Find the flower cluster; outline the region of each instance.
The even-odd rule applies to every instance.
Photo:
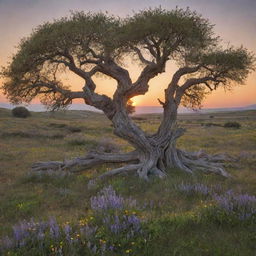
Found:
[[[236,194],[231,190],[230,190],[225,193],[226,194],[220,195],[215,194],[214,196],[213,196],[216,201],[219,208],[223,210],[227,213],[231,215],[236,216],[241,220],[247,220],[255,216],[256,216],[256,197],[246,194]]]
[[[105,216],[103,218],[103,222],[106,228],[112,233],[116,235],[117,235],[125,231],[128,238],[132,237],[141,230],[141,222],[139,218],[135,215],[134,214],[130,215],[125,215],[127,214],[120,215],[116,214],[112,215],[105,214]]]
[[[114,189],[110,186],[102,189],[96,196],[91,198],[91,206],[92,210],[97,211],[103,211],[111,209],[123,209],[127,206],[128,207],[136,207],[136,200],[130,199],[132,198],[126,199],[121,196],[117,195]]]
[[[124,253],[131,253],[132,249],[128,247],[134,242],[132,240],[143,236],[141,221],[136,212],[136,208],[137,204],[136,200],[129,198],[128,199],[116,194],[115,190],[111,186],[103,188],[96,196],[91,198],[91,207],[94,213],[95,219],[95,226],[97,223],[97,227],[90,226],[90,230],[97,228],[97,232],[93,235],[101,239],[92,241],[90,245],[92,250],[104,255],[104,252],[119,252],[121,248],[126,249]],[[89,228],[86,225],[85,228]],[[105,239],[108,237],[110,239]]]
[[[99,192],[96,196],[91,198],[91,204],[93,215],[84,219],[80,220],[78,225],[71,225],[67,222],[62,225],[58,224],[55,218],[51,217],[46,221],[35,222],[32,218],[30,221],[23,221],[14,226],[12,235],[1,240],[1,248],[0,252],[13,252],[17,255],[24,255],[29,248],[34,248],[40,250],[40,254],[47,255],[112,255],[112,253],[124,254],[131,254],[135,247],[135,243],[141,238],[144,242],[141,221],[135,209],[136,201],[131,199],[126,199],[121,196],[117,195],[112,187],[106,187]],[[34,253],[37,255],[38,251]]]
[[[210,200],[210,202],[205,202],[201,201],[201,206],[203,216],[222,223],[226,222],[230,223],[231,222],[233,223],[239,221],[248,221],[253,220],[256,216],[256,197],[246,194],[239,194],[235,193],[231,190],[223,193],[221,187],[217,186],[207,187],[206,185],[198,183],[194,184],[188,184],[182,183],[176,186],[177,190],[187,194],[188,195],[193,195],[198,194],[203,196],[207,196]]]
[[[59,235],[58,228],[55,224],[56,224],[54,219],[49,220],[49,222],[36,222],[32,219],[31,221],[23,221],[13,226],[13,234],[12,238],[6,237],[2,240],[2,245],[3,247],[8,249],[14,247],[20,247],[24,246],[28,243],[30,242],[34,242],[38,241],[39,242],[43,240],[45,236],[46,230],[50,231],[51,229],[51,235],[53,236],[57,236]]]

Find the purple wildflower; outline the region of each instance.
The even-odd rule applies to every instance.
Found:
[[[60,232],[59,227],[57,223],[55,218],[51,217],[49,221],[50,233],[53,238],[58,238],[60,236]]]
[[[116,193],[111,186],[104,188],[99,192],[97,196],[91,198],[91,208],[96,211],[101,211],[109,209],[122,209],[124,206],[124,199],[120,196],[116,195]]]
[[[71,236],[72,228],[69,226],[71,225],[66,224],[63,229],[64,231],[65,236],[67,241],[70,243],[72,242],[71,238],[70,234]]]
[[[19,245],[24,243],[24,239],[28,238],[29,236],[29,231],[30,225],[24,221],[25,222],[20,222],[20,223],[14,226],[13,227],[13,231],[14,241],[15,241],[17,245]]]
[[[246,194],[235,194],[231,189],[224,194],[223,195],[219,195],[215,194],[214,196],[215,201],[216,200],[218,206],[225,211],[230,214],[233,214],[237,216],[241,220],[246,220],[250,218],[255,215],[256,215],[256,197]]]
[[[97,196],[91,198],[91,208],[95,211],[104,211],[110,209],[124,209],[125,206],[131,207],[131,208],[136,206],[136,200],[132,200],[131,198],[127,199],[125,199],[121,196],[117,195],[114,189],[110,186],[102,189],[97,195]]]

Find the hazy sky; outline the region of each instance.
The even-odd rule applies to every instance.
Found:
[[[0,0],[0,32],[1,36],[0,45],[0,65],[2,66],[6,64],[9,58],[16,50],[17,45],[22,37],[29,35],[32,29],[43,22],[52,20],[69,14],[70,10],[97,11],[105,11],[122,16],[133,13],[133,11],[144,9],[150,7],[162,6],[163,8],[170,9],[175,8],[175,6],[184,7],[188,6],[192,9],[200,13],[214,24],[216,24],[215,29],[216,34],[220,36],[225,44],[229,43],[236,46],[243,45],[250,50],[256,52],[256,0],[153,0]],[[214,92],[204,103],[204,107],[226,107],[256,104],[256,74],[255,72],[249,76],[245,85],[237,87],[231,92],[226,93],[222,90]],[[136,100],[139,105],[157,105],[156,95],[161,97],[164,89],[173,71],[173,67],[169,66],[167,69],[170,73],[157,78],[151,82],[151,86],[148,95],[140,97]],[[100,85],[99,90],[109,94],[114,91],[114,83],[109,80],[106,81],[98,79]],[[75,77],[67,78],[77,90],[81,85],[79,79]],[[6,101],[4,98],[0,92],[0,101]],[[136,70],[133,69],[133,76],[137,76]]]

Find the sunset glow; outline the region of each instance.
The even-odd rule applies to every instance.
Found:
[[[202,14],[202,16],[209,19],[211,23],[215,24],[215,31],[223,40],[223,45],[231,45],[238,46],[243,45],[251,51],[256,52],[256,35],[255,31],[256,23],[256,0],[237,1],[227,0],[222,1],[218,0],[214,1],[190,0],[178,1],[179,0],[166,1],[162,0],[156,1],[149,1],[143,0],[139,2],[132,0],[130,2],[113,0],[104,2],[100,0],[90,1],[73,0],[75,1],[62,0],[61,6],[57,0],[49,1],[37,0],[39,1],[25,0],[0,0],[0,24],[8,24],[0,27],[0,32],[3,36],[1,40],[0,55],[0,66],[5,66],[17,49],[14,47],[18,45],[21,38],[30,34],[33,28],[46,21],[52,21],[53,19],[68,15],[70,10],[87,11],[107,11],[116,15],[124,16],[132,14],[133,10],[138,10],[161,5],[163,8],[172,9],[177,5],[183,8],[189,6],[191,10],[195,10]],[[234,87],[233,91],[225,91],[222,89],[215,91],[203,102],[203,107],[207,108],[226,107],[239,107],[249,105],[256,104],[256,73],[252,72],[249,76],[245,84],[240,86]],[[160,75],[151,81],[148,93],[145,95],[132,98],[133,106],[159,106],[158,98],[163,100],[164,91],[177,67],[171,61],[166,68],[166,73]],[[116,82],[112,79],[107,79],[103,77],[95,77],[98,86],[96,90],[99,93],[105,94],[112,97],[116,87]],[[70,85],[73,90],[80,90],[83,86],[83,81],[75,75],[71,75],[68,71],[63,78],[65,84]],[[129,70],[132,80],[136,79],[142,69],[131,61],[127,61],[125,68]],[[8,101],[0,90],[0,102],[8,102]],[[32,102],[39,103],[38,98]],[[85,103],[80,100],[74,102]]]

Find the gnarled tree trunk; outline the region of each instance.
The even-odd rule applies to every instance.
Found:
[[[106,172],[97,178],[101,178],[112,175],[130,172],[137,172],[140,178],[147,180],[151,175],[155,175],[163,179],[170,168],[177,168],[188,173],[192,173],[196,170],[200,170],[217,173],[227,177],[228,175],[220,162],[222,162],[227,159],[225,155],[215,155],[211,157],[201,151],[197,153],[189,153],[179,149],[176,146],[176,140],[183,135],[185,130],[176,126],[177,109],[177,105],[173,103],[164,109],[164,116],[158,131],[154,135],[149,135],[144,132],[135,124],[126,111],[125,107],[121,107],[111,118],[114,128],[114,133],[121,138],[128,141],[135,149],[133,152],[118,154],[94,152],[89,152],[86,156],[63,162],[43,162],[35,163],[32,167],[32,171],[39,171],[54,170],[76,172],[82,171],[91,167],[105,163],[124,163],[128,165]]]

